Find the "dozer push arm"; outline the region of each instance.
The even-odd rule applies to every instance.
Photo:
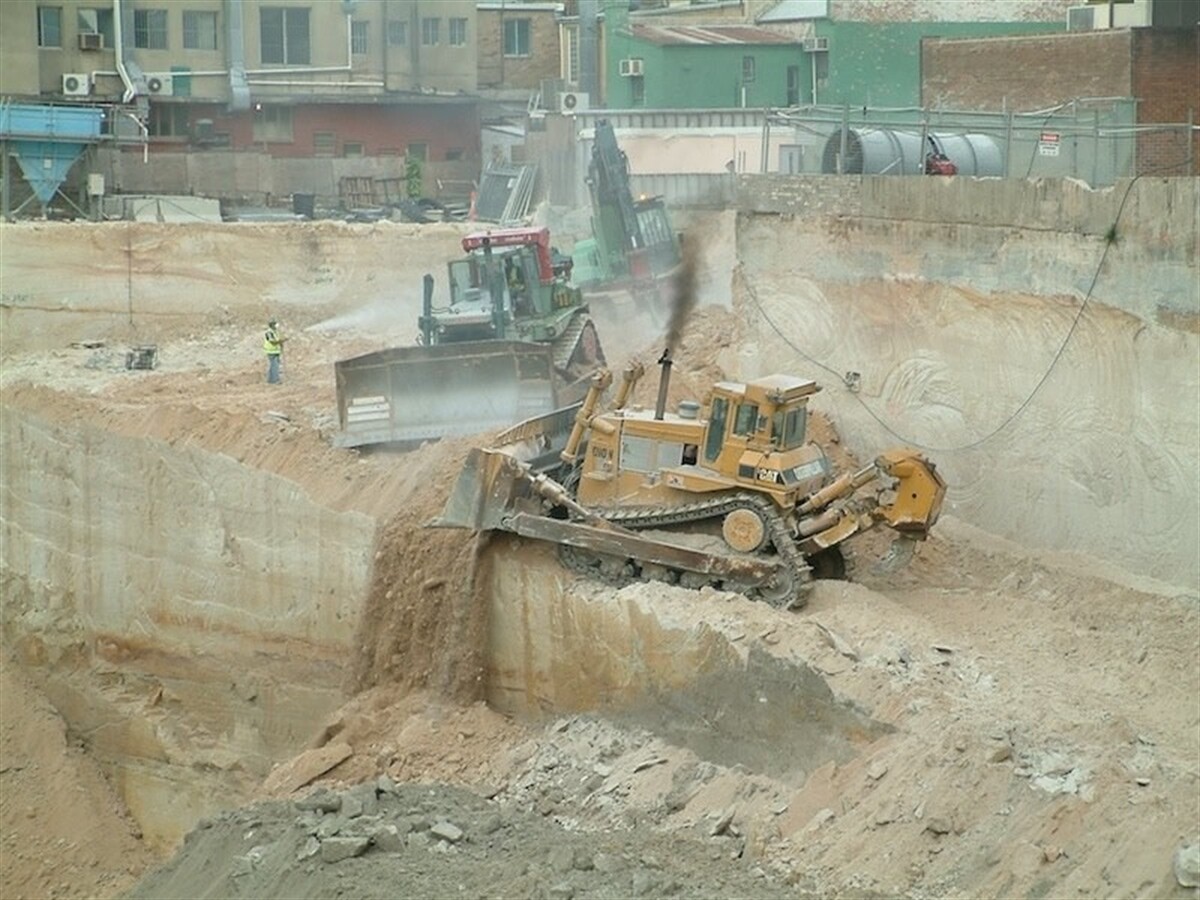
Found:
[[[612,384],[612,376],[610,370],[601,368],[594,373],[588,391],[576,416],[574,425],[566,445],[561,454],[561,459],[568,464],[574,464],[578,458],[580,446],[588,429],[597,426],[596,418],[600,400],[604,391]],[[640,362],[634,361],[628,365],[622,374],[622,380],[612,406],[613,411],[624,408],[634,388],[644,373],[644,367]]]

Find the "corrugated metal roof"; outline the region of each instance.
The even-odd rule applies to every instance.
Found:
[[[666,26],[639,24],[630,24],[630,33],[632,37],[657,45],[721,45],[799,44],[798,39],[769,29],[743,25],[675,26]]]

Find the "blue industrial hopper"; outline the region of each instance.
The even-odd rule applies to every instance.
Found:
[[[58,191],[74,163],[88,146],[100,140],[104,114],[101,109],[90,107],[8,104],[0,104],[0,136],[16,159],[27,182],[44,209]]]

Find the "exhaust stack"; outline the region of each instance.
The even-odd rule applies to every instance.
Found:
[[[430,274],[425,274],[423,281],[423,297],[422,316],[418,319],[422,337],[423,346],[432,346],[433,339],[434,320],[432,310],[432,302],[434,290],[434,277]]]
[[[663,420],[667,399],[672,363],[671,348],[669,346],[657,362],[662,368],[655,411],[655,420]]]

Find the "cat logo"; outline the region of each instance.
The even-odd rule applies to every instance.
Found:
[[[776,470],[759,467],[756,471],[755,478],[759,481],[771,483],[778,483],[781,479],[780,473]]]

